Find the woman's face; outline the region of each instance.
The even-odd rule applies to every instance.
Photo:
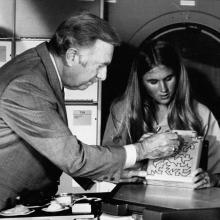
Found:
[[[158,104],[167,105],[169,104],[172,99],[175,92],[176,81],[176,77],[173,72],[169,69],[162,65],[161,65],[154,68],[148,72],[143,76],[143,83],[148,93]]]

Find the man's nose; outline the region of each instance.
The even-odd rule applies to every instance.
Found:
[[[102,70],[101,69],[97,75],[97,78],[102,81],[104,81],[106,79],[107,75],[107,67],[104,67]]]

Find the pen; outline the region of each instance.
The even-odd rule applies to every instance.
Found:
[[[157,133],[161,130],[161,126],[158,126],[156,129],[156,133]]]

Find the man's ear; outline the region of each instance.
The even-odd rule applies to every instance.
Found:
[[[72,66],[75,60],[77,52],[77,49],[73,48],[69,48],[68,50],[67,48],[66,55],[66,61],[68,66]]]

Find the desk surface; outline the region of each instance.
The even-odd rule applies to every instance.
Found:
[[[158,186],[139,184],[123,184],[116,188],[113,197],[116,200],[125,202],[129,204],[141,205],[147,207],[151,206],[160,207],[174,209],[178,210],[193,209],[203,209],[216,208],[220,208],[220,188],[210,188],[197,190],[193,190],[188,188],[181,188],[162,186]]]

